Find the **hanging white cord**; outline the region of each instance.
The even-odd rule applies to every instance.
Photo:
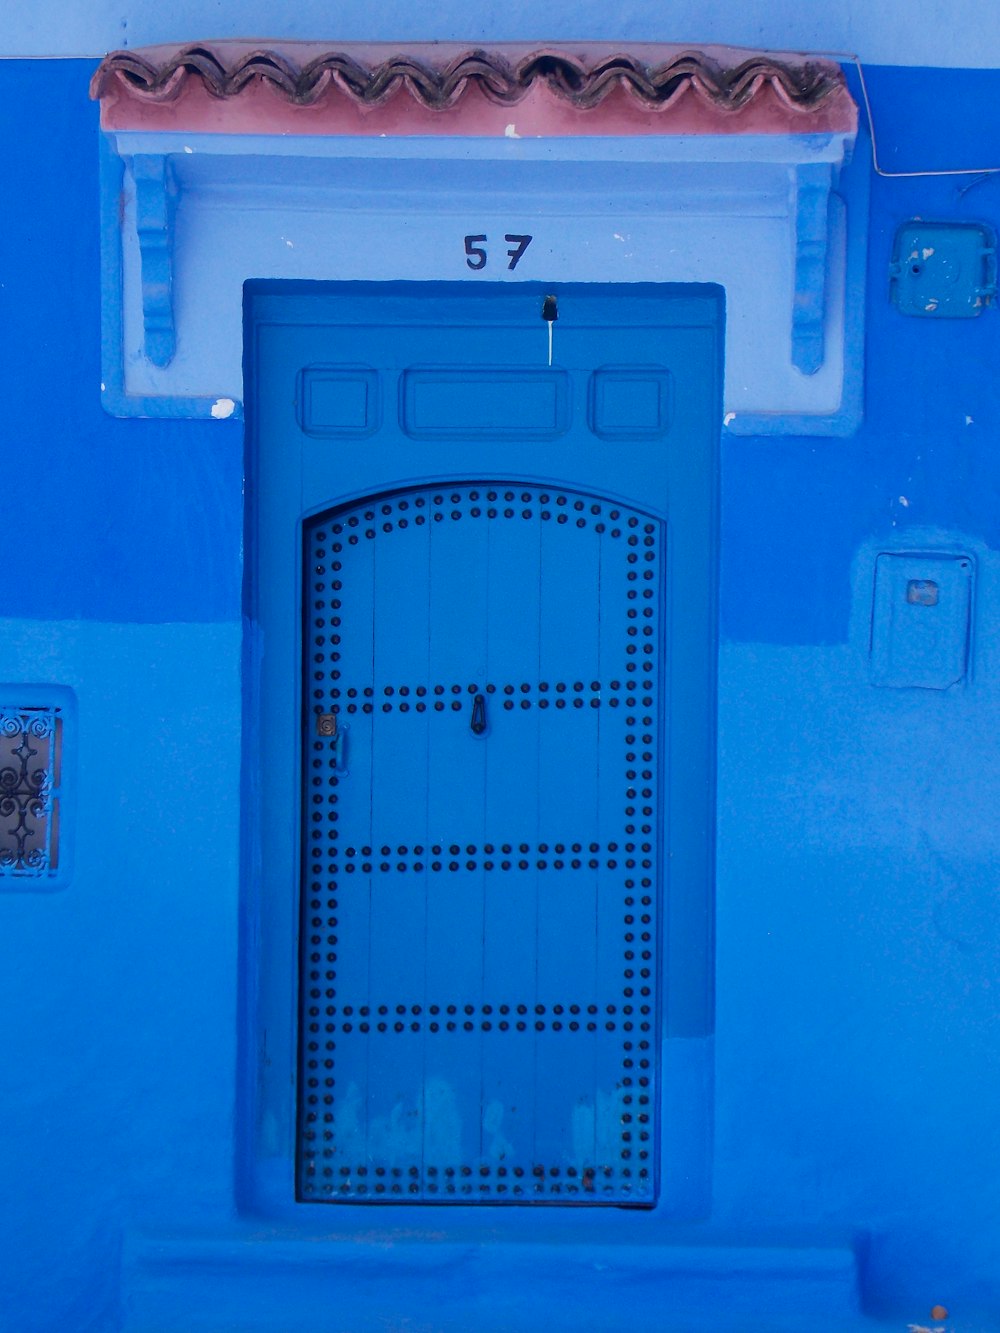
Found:
[[[1000,166],[977,168],[949,169],[909,171],[891,171],[881,168],[878,159],[875,124],[866,80],[863,67],[859,57],[856,53],[830,51],[807,53],[842,60],[850,60],[856,67],[860,83],[871,144],[871,152],[873,168],[876,174],[884,178],[897,179],[927,177],[968,176],[984,176],[1000,173]]]
[[[858,72],[864,101],[872,148],[872,158],[874,170],[878,175],[889,178],[909,178],[929,176],[986,175],[1000,173],[1000,166],[974,169],[949,169],[899,172],[885,170],[878,164],[875,128],[865,75],[859,58],[855,55],[851,57],[854,62]]]

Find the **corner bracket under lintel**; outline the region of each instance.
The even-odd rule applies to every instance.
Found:
[[[791,343],[793,365],[805,375],[814,375],[825,361],[825,333],[828,273],[830,258],[830,197],[834,180],[834,168],[831,162],[799,164],[793,169],[792,178],[795,253]]]
[[[130,166],[135,188],[136,230],[140,257],[141,297],[145,356],[159,368],[169,365],[177,348],[173,304],[173,275],[174,219],[177,195],[176,179],[168,156],[160,154],[132,155]]]

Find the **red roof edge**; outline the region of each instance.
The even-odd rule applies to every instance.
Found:
[[[605,44],[583,44],[570,50],[519,45],[489,50],[427,44],[401,52],[393,47],[281,43],[256,45],[241,42],[116,51],[104,58],[91,80],[91,96],[101,101],[104,128],[181,128],[241,131],[273,127],[279,132],[349,132],[353,115],[358,133],[493,133],[495,121],[521,107],[530,112],[526,133],[609,133],[634,132],[853,132],[857,113],[840,67],[830,60],[713,48],[704,50],[648,45],[622,51]]]

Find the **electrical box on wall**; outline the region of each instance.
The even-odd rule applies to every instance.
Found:
[[[972,558],[966,555],[903,553],[882,553],[876,561],[870,660],[871,681],[874,685],[944,690],[963,681],[967,675],[973,565]]]
[[[916,219],[901,226],[897,233],[890,273],[891,298],[902,314],[938,318],[969,318],[978,316],[995,297],[997,290],[996,241],[991,229],[980,223],[928,222]]]

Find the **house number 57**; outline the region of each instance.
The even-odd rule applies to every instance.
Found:
[[[465,235],[464,240],[467,267],[475,271],[483,270],[487,263],[487,252],[485,248],[489,238],[484,234],[478,235]],[[508,270],[514,270],[525,252],[533,237],[529,235],[505,234],[504,241],[512,248],[507,248]]]

